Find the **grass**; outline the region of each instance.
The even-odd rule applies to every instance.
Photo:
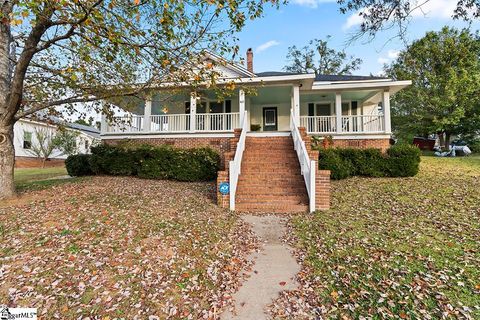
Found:
[[[65,167],[51,167],[49,168],[19,168],[15,169],[14,174],[14,178],[16,187],[19,192],[31,191],[47,189],[54,186],[66,183],[76,182],[81,181],[88,178],[56,179],[57,178],[68,175]]]
[[[256,240],[249,229],[238,217],[217,206],[211,199],[215,185],[210,183],[184,183],[168,181],[145,180],[128,177],[92,177],[75,183],[57,184],[40,191],[26,191],[16,204],[0,207],[0,264],[3,271],[0,277],[0,300],[13,305],[36,307],[45,319],[77,319],[81,318],[100,319],[188,319],[211,318],[231,301],[231,295],[241,279],[239,273],[246,265],[246,257],[256,246]]]
[[[302,309],[300,304],[292,308],[292,301],[308,301],[309,307],[303,307],[307,318],[323,317],[349,319],[363,317],[375,319],[391,318],[410,319],[431,318],[435,319],[448,318],[480,319],[480,156],[464,158],[445,158],[423,157],[419,175],[411,178],[354,178],[333,182],[333,204],[331,210],[292,218],[291,225],[294,236],[291,240],[297,247],[304,269],[300,276],[302,288],[294,299],[283,296],[275,305],[289,305],[292,310]],[[280,308],[272,310],[276,316],[281,315]]]

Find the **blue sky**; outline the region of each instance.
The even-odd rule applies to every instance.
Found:
[[[243,30],[238,36],[240,40],[239,45],[243,55],[250,46],[254,51],[254,71],[259,72],[264,71],[281,70],[286,63],[287,48],[292,45],[304,46],[312,39],[316,38],[325,39],[327,35],[331,35],[330,46],[340,50],[344,49],[348,53],[362,59],[364,64],[354,74],[378,74],[382,69],[382,65],[394,59],[399,50],[404,48],[404,42],[397,38],[392,39],[396,30],[378,33],[374,40],[369,42],[365,39],[357,41],[353,44],[348,44],[348,39],[358,26],[360,19],[356,13],[340,14],[339,5],[333,0],[290,0],[289,4],[281,6],[279,10],[268,7],[264,17],[254,21],[249,21]],[[452,20],[451,16],[457,0],[432,0],[415,12],[410,22],[407,37],[409,41],[422,37],[428,30],[439,30],[446,25],[461,27],[468,26],[465,22]],[[472,25],[474,30],[478,29],[479,24]]]

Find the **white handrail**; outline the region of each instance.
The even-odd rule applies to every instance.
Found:
[[[297,154],[301,168],[301,174],[303,175],[307,191],[309,198],[309,211],[314,213],[315,209],[315,178],[316,168],[317,164],[315,160],[311,160],[308,154],[306,147],[299,130],[294,115],[293,110],[291,110],[290,123],[290,127],[294,144],[294,147],[297,153]]]
[[[242,129],[236,149],[235,155],[233,160],[229,162],[229,172],[230,194],[230,210],[235,211],[235,199],[237,186],[238,182],[238,178],[241,172],[241,164],[245,148],[248,119],[248,114],[246,110],[242,121],[241,128]]]

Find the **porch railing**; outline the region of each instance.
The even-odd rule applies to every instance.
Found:
[[[351,133],[379,133],[384,132],[384,115],[349,115],[349,116],[341,116],[342,132]],[[337,122],[336,116],[301,116],[300,121],[301,127],[305,127],[308,133],[320,133],[331,134],[337,132],[336,126]]]
[[[209,131],[233,131],[233,129],[239,127],[239,113],[207,113],[205,114],[196,114],[196,131],[208,132]]]
[[[248,114],[246,110],[243,118],[241,126],[242,130],[238,141],[234,158],[229,164],[229,175],[230,191],[230,195],[229,204],[230,210],[235,211],[235,201],[238,178],[241,172],[241,164],[243,156],[243,153],[245,149],[246,135],[248,128],[247,124]]]
[[[188,132],[190,129],[190,114],[172,114],[170,115],[153,115],[150,117],[151,123],[150,131],[155,132]]]
[[[300,119],[300,125],[306,128],[307,132],[322,133],[332,133],[336,132],[336,116],[301,116]]]
[[[298,123],[296,123],[295,116],[292,109],[291,111],[290,120],[290,127],[294,144],[294,147],[298,157],[301,168],[301,173],[303,176],[309,198],[309,211],[314,213],[315,209],[315,176],[317,165],[316,161],[310,159],[304,142],[298,128]]]
[[[342,116],[342,131],[352,133],[369,133],[384,132],[384,119],[383,115],[357,115],[353,116]]]
[[[139,132],[143,131],[144,127],[144,120],[143,116],[135,115],[130,115],[127,116],[114,117],[112,123],[107,124],[105,129],[106,133],[122,133]]]

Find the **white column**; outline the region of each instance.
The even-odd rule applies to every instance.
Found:
[[[340,92],[336,92],[335,95],[335,102],[336,122],[336,131],[337,133],[341,133],[342,131],[342,103],[341,94]]]
[[[391,123],[390,104],[390,94],[388,89],[387,89],[383,91],[383,95],[382,100],[384,115],[384,132],[390,134],[391,132]]]
[[[147,97],[145,101],[144,117],[143,126],[144,124],[143,131],[146,132],[150,132],[151,130],[151,119],[152,105],[152,101],[151,97]]]
[[[107,133],[108,129],[107,117],[106,116],[104,112],[102,112],[101,115],[101,134]]]
[[[240,89],[239,92],[239,125],[242,126],[244,120],[245,112],[245,94],[244,90]]]
[[[195,92],[192,92],[190,95],[190,132],[192,132],[192,133],[196,131],[196,111],[197,97]]]
[[[292,106],[293,112],[295,119],[296,124],[299,126],[300,124],[300,100],[299,87],[298,85],[294,85],[292,89]]]

